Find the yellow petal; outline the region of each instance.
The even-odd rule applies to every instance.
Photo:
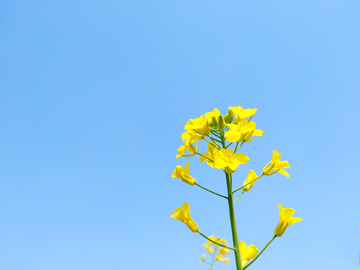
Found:
[[[230,130],[226,132],[225,135],[226,140],[232,142],[237,142],[241,137],[242,133],[241,132],[233,131],[235,130]]]
[[[258,251],[257,247],[255,245],[251,245],[247,247],[246,251],[245,258],[249,260],[253,258],[257,255]]]
[[[273,151],[272,161],[270,161],[274,164],[280,162],[280,157],[281,157],[278,151],[274,150]]]
[[[190,161],[186,163],[186,171],[189,175],[189,165]]]
[[[239,245],[241,258],[243,258],[245,254],[246,250],[246,246],[245,242],[241,241],[239,241]]]
[[[178,151],[178,155],[176,155],[176,158],[180,157],[184,154],[186,150],[186,146],[184,145],[183,145],[179,147],[177,151]]]
[[[284,170],[280,169],[278,172],[288,177],[290,177],[290,174]]]
[[[291,225],[298,222],[302,221],[302,219],[297,217],[293,218],[293,219],[289,221],[289,225]]]
[[[255,136],[262,136],[263,135],[263,131],[259,129],[255,129],[252,135]]]

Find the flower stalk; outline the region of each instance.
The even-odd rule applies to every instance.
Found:
[[[228,199],[229,211],[231,227],[233,243],[235,249],[234,251],[235,255],[236,267],[237,270],[243,270],[242,264],[241,261],[241,257],[239,243],[236,225],[235,215],[233,198],[232,187],[232,179],[231,174],[229,174],[225,172],[226,176],[227,187],[228,195]]]
[[[205,188],[205,187],[202,186],[196,183],[194,184],[201,188],[211,193],[226,199],[229,199],[227,197],[217,193]]]
[[[199,231],[197,231],[198,233],[206,239],[215,244],[216,245],[218,245],[225,248],[234,250],[234,248],[232,247],[227,246],[212,240],[213,239],[211,239],[207,237]]]

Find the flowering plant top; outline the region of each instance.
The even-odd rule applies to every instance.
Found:
[[[214,169],[220,169],[225,173],[227,188],[227,195],[222,195],[206,188],[201,185],[190,175],[189,166],[189,162],[187,162],[186,167],[179,165],[175,168],[172,177],[181,179],[186,183],[192,186],[197,186],[211,193],[227,200],[229,208],[229,216],[230,220],[233,246],[231,246],[223,239],[213,237],[207,237],[199,231],[199,227],[195,221],[190,217],[190,207],[188,203],[184,203],[180,208],[175,209],[171,217],[175,218],[186,224],[192,232],[197,232],[209,241],[205,247],[211,255],[215,247],[216,253],[213,254],[213,258],[210,269],[212,269],[214,261],[229,262],[229,258],[222,258],[230,250],[234,251],[237,270],[242,270],[250,266],[262,253],[276,237],[281,237],[288,226],[300,221],[302,218],[292,217],[295,210],[290,208],[285,208],[279,204],[279,222],[275,229],[273,238],[269,242],[258,254],[258,248],[254,245],[247,246],[243,241],[238,241],[238,235],[235,217],[234,205],[242,196],[246,192],[250,191],[255,185],[254,183],[264,176],[270,176],[279,173],[289,177],[289,173],[285,169],[290,168],[288,161],[281,161],[281,157],[278,151],[274,150],[271,161],[262,169],[262,173],[258,175],[254,170],[250,170],[242,186],[233,190],[233,181],[232,176],[241,164],[247,163],[249,159],[245,153],[237,153],[243,145],[250,142],[256,137],[263,135],[263,131],[256,128],[256,124],[252,119],[258,109],[245,109],[238,106],[236,107],[230,107],[226,115],[221,115],[220,111],[216,108],[211,112],[206,113],[198,118],[190,119],[185,126],[185,131],[181,136],[182,144],[178,149],[178,153],[175,158],[184,157],[191,157],[199,154],[199,161],[208,165]],[[207,152],[201,153],[200,154],[198,144],[202,140],[207,143]],[[234,201],[234,194],[242,189],[242,193]],[[205,254],[201,258],[205,263]],[[214,247],[209,247],[212,243]]]

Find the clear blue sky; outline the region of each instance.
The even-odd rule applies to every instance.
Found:
[[[253,119],[264,134],[242,148],[251,160],[239,168],[234,177],[235,186],[241,186],[250,168],[260,173],[275,148],[290,165],[290,179],[279,174],[263,179],[235,205],[240,239],[261,248],[270,240],[278,221],[278,204],[296,209],[295,215],[304,220],[288,228],[249,269],[333,270],[344,269],[357,269],[360,250],[360,235],[358,227],[360,219],[359,141],[360,125],[360,1],[3,1],[0,5],[0,175],[0,270],[83,270],[148,269],[164,270],[207,269],[199,258],[204,252],[204,240],[169,215],[185,201],[191,205],[192,215],[203,233],[231,239],[227,205],[223,200],[171,177],[174,167],[190,161],[191,173],[201,185],[225,193],[225,181],[222,173],[198,162],[196,158],[175,158],[186,121],[217,108],[225,115],[228,105],[259,109]],[[234,270],[234,259],[231,255],[229,265],[219,263],[213,270]]]

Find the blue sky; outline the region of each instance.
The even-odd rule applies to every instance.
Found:
[[[185,201],[191,205],[192,216],[204,234],[220,236],[231,241],[227,204],[221,199],[171,177],[174,167],[190,161],[190,171],[199,184],[225,194],[225,180],[221,171],[212,169],[195,158],[175,158],[186,122],[216,108],[225,114],[229,105],[258,109],[253,119],[265,133],[241,149],[251,159],[234,173],[234,186],[241,186],[250,168],[260,173],[276,148],[290,164],[290,179],[280,175],[264,178],[235,205],[240,240],[261,248],[270,240],[278,221],[278,204],[296,209],[295,215],[304,220],[289,227],[283,236],[275,241],[249,269],[357,269],[359,256],[360,186],[359,175],[360,89],[360,3],[355,1],[188,1],[3,1],[0,5],[0,132],[1,172],[0,191],[0,269],[5,270],[151,269],[178,270],[207,268],[198,258],[204,253],[203,238],[169,215]],[[234,269],[234,258],[230,256],[230,264],[218,264],[213,268],[221,270]],[[201,143],[200,149],[205,152],[206,146]]]

